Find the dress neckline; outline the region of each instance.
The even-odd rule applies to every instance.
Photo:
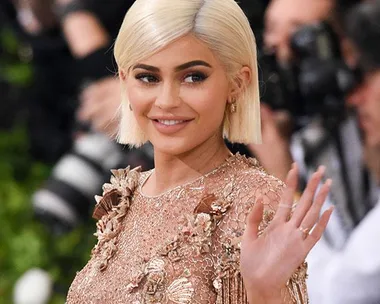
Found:
[[[146,171],[146,176],[144,176],[142,180],[137,189],[140,196],[147,199],[155,199],[163,197],[171,193],[180,189],[182,189],[203,180],[205,178],[217,172],[221,169],[227,166],[231,161],[233,159],[238,155],[236,154],[230,154],[223,162],[210,171],[190,181],[167,190],[157,195],[148,195],[143,193],[142,188],[145,184],[150,176],[151,176],[155,169],[152,169],[148,171]]]

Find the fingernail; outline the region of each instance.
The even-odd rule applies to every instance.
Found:
[[[334,211],[335,207],[336,206],[331,206],[328,210],[332,213]]]
[[[318,167],[318,172],[322,174],[323,175],[325,173],[326,167],[322,165]]]
[[[325,184],[329,187],[331,187],[332,183],[332,178],[331,180],[330,178],[326,180]]]

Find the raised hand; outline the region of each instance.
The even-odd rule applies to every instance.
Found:
[[[257,202],[248,216],[247,223],[241,246],[241,272],[248,295],[259,295],[263,298],[281,294],[291,276],[303,262],[309,252],[322,236],[333,210],[329,209],[320,216],[320,212],[331,185],[331,180],[327,180],[322,186],[316,196],[315,194],[324,172],[324,167],[320,167],[312,176],[292,215],[292,209],[294,197],[297,188],[298,170],[295,164],[288,174],[286,182],[287,186],[283,194],[274,217],[262,235],[258,237],[258,228],[262,218],[264,207],[262,203]]]
[[[106,77],[92,84],[83,91],[81,95],[81,103],[78,112],[78,119],[81,121],[90,123],[92,128],[97,131],[113,137],[117,134],[119,122],[119,110],[121,99],[121,94],[120,83],[118,79],[114,77]]]

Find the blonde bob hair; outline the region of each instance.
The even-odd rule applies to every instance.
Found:
[[[131,67],[145,58],[149,57],[180,37],[191,34],[207,45],[223,65],[231,81],[238,81],[237,76],[242,67],[248,67],[252,70],[250,83],[239,93],[236,99],[236,113],[231,113],[230,108],[226,106],[223,128],[223,136],[231,142],[242,143],[261,143],[261,133],[259,95],[256,49],[256,42],[248,20],[244,13],[234,0],[137,0],[126,14],[115,43],[114,53],[119,71],[129,72]],[[129,105],[124,81],[121,79],[122,91],[121,119],[118,137],[119,142],[137,147],[149,140],[139,126]]]

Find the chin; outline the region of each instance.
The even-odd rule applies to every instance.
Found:
[[[183,155],[195,150],[198,147],[202,145],[203,141],[199,141],[199,139],[196,141],[190,141],[188,136],[185,138],[171,138],[156,140],[152,140],[151,142],[154,148],[155,153],[159,152],[165,154],[174,156],[178,156]]]
[[[155,153],[159,152],[160,153],[176,156],[174,155],[180,155],[189,151],[191,148],[188,142],[185,140],[181,138],[171,138],[167,139],[153,140],[151,142],[154,148]]]

